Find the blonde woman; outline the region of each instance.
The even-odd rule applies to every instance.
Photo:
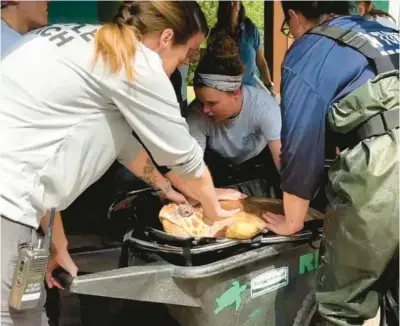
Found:
[[[102,26],[80,24],[56,25],[43,28],[21,38],[16,47],[1,63],[0,75],[2,87],[0,101],[2,126],[0,130],[1,172],[2,176],[1,221],[1,273],[2,325],[47,325],[41,304],[35,309],[17,312],[9,308],[8,301],[19,245],[29,242],[39,226],[47,228],[50,207],[56,207],[57,211],[63,210],[104,173],[116,158],[134,173],[175,202],[184,202],[185,198],[171,188],[170,184],[157,170],[137,139],[131,136],[133,130],[158,164],[170,167],[202,204],[209,218],[228,216],[234,212],[224,211],[219,205],[210,175],[203,161],[201,148],[189,133],[187,124],[181,115],[174,91],[168,77],[187,56],[191,40],[201,29],[196,2],[188,1],[135,1],[123,2],[114,20]],[[67,243],[58,213],[53,228],[52,255],[46,280],[50,287],[60,285],[51,277],[51,271],[59,265],[75,276],[78,271],[67,250]]]

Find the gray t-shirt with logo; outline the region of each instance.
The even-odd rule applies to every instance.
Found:
[[[187,120],[191,134],[197,141],[204,151],[206,147],[215,151],[235,164],[239,164],[256,156],[263,150],[270,141],[280,139],[281,125],[281,115],[280,108],[276,101],[264,90],[250,86],[243,86],[242,90],[243,94],[243,106],[239,115],[225,124],[221,125],[214,124],[211,120],[201,113],[201,103],[196,100],[191,103]]]

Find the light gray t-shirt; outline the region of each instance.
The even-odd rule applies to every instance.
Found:
[[[32,227],[38,227],[40,217],[54,205],[59,211],[65,209],[88,187],[102,176],[117,157],[127,167],[135,160],[142,147],[132,135],[133,129],[157,163],[184,175],[195,177],[202,174],[204,167],[201,148],[190,134],[186,121],[181,117],[179,105],[172,85],[163,68],[163,63],[159,55],[138,42],[133,64],[135,76],[133,81],[127,81],[125,71],[112,75],[101,60],[93,68],[94,38],[99,26],[70,24],[48,26],[21,37],[14,50],[0,62],[0,91],[0,166],[1,182],[0,213],[13,220]]]
[[[223,125],[216,125],[208,118],[201,113],[201,103],[196,100],[191,103],[187,120],[190,132],[204,150],[207,146],[215,151],[235,164],[239,164],[256,156],[265,148],[269,141],[280,139],[281,125],[281,116],[280,107],[272,97],[264,90],[250,86],[243,86],[242,90],[243,94],[243,106],[239,115]]]

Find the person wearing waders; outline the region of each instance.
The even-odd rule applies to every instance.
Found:
[[[399,227],[399,56],[399,35],[398,31],[358,16],[349,16],[349,1],[281,1],[285,16],[281,31],[296,38],[286,55],[282,67],[281,98],[282,122],[281,187],[284,193],[284,216],[266,212],[264,216],[268,224],[268,229],[278,234],[289,235],[301,230],[309,203],[319,189],[323,174],[325,142],[330,138],[336,141],[341,152],[329,169],[329,181],[326,190],[330,205],[326,216],[320,254],[321,265],[317,273],[316,299],[318,308],[311,325],[360,325],[377,314],[378,308],[388,288],[398,283],[398,263]],[[393,273],[394,280],[388,279],[388,273]]]

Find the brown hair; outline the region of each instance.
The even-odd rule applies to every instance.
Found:
[[[382,10],[376,9],[372,1],[360,1],[361,4],[364,4],[365,8],[365,14],[364,12],[365,17],[367,15],[374,17],[378,16],[383,17],[388,17],[395,21],[395,19],[388,13]]]
[[[196,68],[195,74],[201,73],[202,74],[212,74],[233,76],[237,76],[242,74],[244,70],[240,60],[238,44],[232,36],[228,34],[228,32],[224,30],[220,30],[215,32],[213,36],[208,39],[206,52]]]
[[[104,24],[98,31],[95,38],[95,44],[94,63],[96,64],[100,57],[113,73],[119,73],[124,67],[128,79],[132,79],[134,74],[132,60],[135,56],[137,43],[147,34],[155,32],[160,32],[169,28],[173,30],[174,34],[174,44],[184,45],[191,37],[200,32],[206,35],[208,32],[208,27],[204,15],[196,1],[123,1],[117,14],[114,18],[112,22]]]

